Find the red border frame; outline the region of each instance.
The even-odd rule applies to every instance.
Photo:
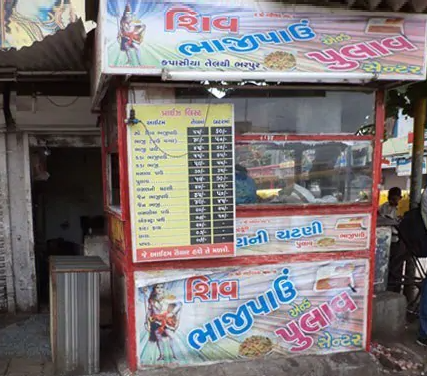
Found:
[[[374,295],[375,262],[376,240],[376,227],[379,199],[379,187],[381,180],[381,176],[382,142],[384,134],[385,120],[385,92],[382,90],[376,92],[375,103],[375,128],[376,130],[375,134],[374,155],[373,178],[372,212],[371,242],[370,246],[369,279],[368,304],[367,315],[367,329],[366,342],[365,346],[367,351],[369,351],[371,346],[372,326],[373,301]]]
[[[125,246],[125,261],[123,268],[125,275],[127,298],[126,296],[127,310],[127,321],[126,354],[128,366],[132,372],[136,371],[137,367],[136,340],[135,295],[135,285],[132,248],[132,239],[130,215],[129,181],[128,168],[127,143],[127,126],[125,122],[126,116],[126,108],[128,101],[128,89],[125,87],[119,87],[116,91],[117,112],[118,126],[118,148],[119,154],[120,176],[121,211],[124,224]]]
[[[366,349],[369,350],[371,340],[373,287],[375,268],[375,260],[376,224],[379,194],[378,187],[381,176],[381,144],[385,118],[384,99],[384,91],[377,91],[375,101],[376,113],[375,117],[376,129],[375,137],[369,136],[339,135],[269,135],[268,137],[260,135],[246,135],[236,137],[236,141],[250,142],[255,140],[278,141],[356,141],[365,140],[374,142],[373,191],[371,203],[332,205],[280,206],[263,205],[251,206],[238,206],[236,213],[237,217],[266,216],[285,216],[315,214],[329,214],[333,210],[334,214],[362,213],[371,214],[371,236],[370,247],[365,251],[354,251],[284,255],[242,256],[230,258],[172,261],[133,264],[129,192],[127,142],[126,107],[128,103],[128,87],[121,86],[116,90],[118,129],[118,142],[117,149],[119,153],[121,209],[121,214],[110,210],[106,205],[107,213],[116,217],[124,222],[125,248],[125,255],[115,254],[113,245],[110,246],[112,262],[125,274],[127,299],[127,317],[126,352],[128,367],[133,372],[137,370],[135,306],[135,284],[134,273],[140,271],[170,269],[199,268],[230,266],[243,266],[298,262],[355,259],[367,259],[369,263],[369,284],[367,300]],[[102,147],[103,159],[104,203],[106,199],[106,155],[110,149],[105,147],[104,138],[104,129],[102,129],[103,140]]]

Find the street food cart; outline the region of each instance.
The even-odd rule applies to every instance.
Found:
[[[400,82],[425,80],[425,50],[426,20],[423,16],[365,14],[317,8],[299,8],[259,2],[168,2],[105,0],[100,3],[100,18],[97,30],[93,93],[94,108],[101,113],[102,123],[105,206],[110,236],[116,334],[131,370],[156,366],[195,365],[281,354],[320,354],[368,349],[370,343],[378,187],[380,182],[381,150],[385,116],[385,88]],[[358,131],[374,123],[371,133]]]

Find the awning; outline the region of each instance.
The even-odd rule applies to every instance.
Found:
[[[383,150],[382,152],[383,156],[387,156],[404,155],[409,153],[410,149],[408,143],[408,137],[401,137],[397,138],[392,138],[383,143]]]
[[[83,73],[87,71],[84,53],[87,33],[95,27],[95,23],[91,21],[84,23],[80,20],[70,24],[65,29],[57,31],[55,34],[47,36],[42,40],[34,42],[31,46],[18,49],[12,49],[0,51],[0,68],[4,69],[15,69],[18,74],[40,73],[56,75],[62,73],[79,72]]]

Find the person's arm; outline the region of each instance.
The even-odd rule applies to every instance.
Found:
[[[148,332],[150,329],[150,316],[151,318],[153,311],[152,313],[152,308],[151,303],[148,302],[147,313],[146,312],[145,324],[145,328]]]
[[[395,213],[395,211],[390,206],[388,203],[386,203],[379,207],[379,215],[386,218],[393,219],[397,219]]]

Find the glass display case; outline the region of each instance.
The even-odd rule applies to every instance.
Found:
[[[249,84],[241,87],[228,88],[222,92],[218,89],[208,89],[176,88],[176,103],[232,103],[234,107],[236,151],[236,205],[247,205],[254,209],[259,205],[308,205],[370,203],[372,198],[373,153],[373,136],[359,136],[359,130],[374,122],[375,112],[374,96],[372,92],[333,91],[315,90],[283,90],[265,91],[255,90]]]
[[[371,141],[253,141],[236,141],[236,170],[241,172],[242,178],[236,180],[236,205],[249,204],[283,204],[346,204],[358,202],[370,202],[372,194],[373,145]],[[256,195],[251,194],[250,186],[256,186]],[[263,137],[253,135],[254,139]]]

